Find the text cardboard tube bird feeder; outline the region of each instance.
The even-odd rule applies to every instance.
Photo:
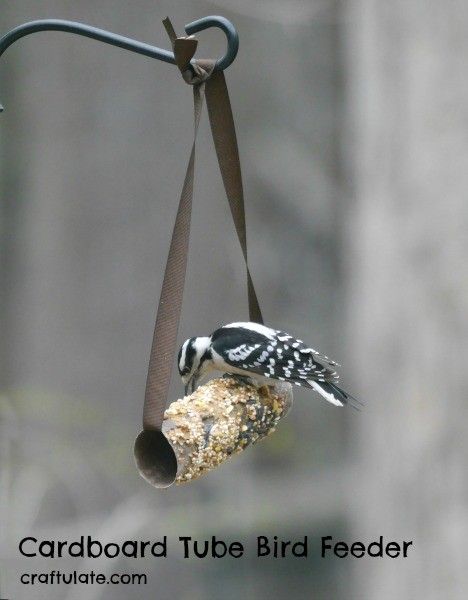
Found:
[[[148,430],[141,432],[135,443],[135,460],[141,476],[155,487],[162,488],[191,481],[209,472],[246,448],[274,432],[277,424],[289,411],[292,405],[292,386],[288,383],[279,382],[274,386],[257,387],[241,383],[233,378],[225,377],[209,381],[206,385],[201,386],[192,394],[172,403],[165,412],[162,431]]]

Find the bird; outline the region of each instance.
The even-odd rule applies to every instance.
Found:
[[[214,371],[219,371],[242,382],[259,387],[275,385],[275,381],[289,382],[294,385],[312,389],[333,405],[341,407],[347,405],[359,410],[358,406],[363,404],[337,385],[339,378],[336,368],[339,364],[288,333],[253,322],[234,322],[218,328],[209,336],[190,337],[181,345],[178,355],[178,370],[185,387],[185,394],[193,393],[200,379]]]

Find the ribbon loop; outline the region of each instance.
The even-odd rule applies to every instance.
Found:
[[[167,17],[164,24],[173,45],[176,61],[185,81],[193,86],[194,110],[194,137],[178,208],[162,285],[148,369],[143,416],[143,427],[145,431],[152,430],[161,431],[176,350],[177,336],[182,304],[188,254],[192,206],[196,142],[204,96],[206,96],[212,134],[226,194],[246,265],[250,321],[264,323],[248,265],[245,212],[241,171],[234,122],[226,82],[222,71],[213,72],[215,60],[205,60],[191,61],[197,46],[197,41],[191,37],[177,37],[170,21]]]

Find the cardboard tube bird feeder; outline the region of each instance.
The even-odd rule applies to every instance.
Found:
[[[159,488],[168,487],[174,483],[182,484],[199,478],[258,441],[274,432],[279,421],[286,416],[292,405],[292,385],[280,382],[273,386],[257,387],[238,382],[235,378],[224,377],[209,381],[206,385],[201,386],[192,394],[170,404],[165,412],[162,431],[149,430],[141,432],[135,443],[135,460],[141,476],[152,485]]]
[[[177,37],[169,20],[165,18],[164,23],[173,47],[175,60],[185,82],[192,86],[194,105],[194,133],[192,147],[180,198],[163,279],[149,363],[143,414],[143,429],[135,443],[134,453],[137,466],[142,477],[155,487],[164,488],[176,483],[184,483],[198,478],[273,431],[281,418],[287,414],[292,402],[292,387],[286,383],[260,388],[226,377],[215,379],[197,389],[195,393],[173,402],[164,413],[175,353],[187,264],[192,206],[196,141],[204,97],[207,105],[213,139],[227,197],[246,267],[249,310],[250,321],[261,324],[263,319],[247,260],[246,224],[241,171],[233,116],[224,74],[217,66],[218,62],[207,60],[190,61],[195,51],[196,45],[191,37]]]

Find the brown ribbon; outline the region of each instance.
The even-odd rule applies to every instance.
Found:
[[[241,171],[233,116],[224,74],[220,71],[213,71],[215,63],[209,60],[190,62],[196,50],[197,40],[190,36],[177,38],[169,19],[164,19],[164,24],[171,40],[177,65],[185,81],[193,86],[194,110],[194,138],[178,208],[162,285],[149,363],[143,415],[143,429],[148,430],[161,430],[168,393],[176,348],[178,328],[181,312],[189,244],[193,191],[196,142],[204,95],[206,99],[212,133],[222,177],[231,212],[246,264],[250,321],[264,323],[247,262],[246,224]]]

